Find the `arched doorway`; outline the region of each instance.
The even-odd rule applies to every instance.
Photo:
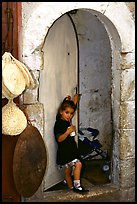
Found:
[[[79,9],[79,10],[70,11],[59,18],[54,23],[47,34],[43,48],[44,58],[44,67],[40,74],[40,84],[39,88],[40,92],[40,102],[44,104],[45,123],[44,124],[45,133],[44,137],[48,150],[49,156],[48,160],[49,162],[47,171],[45,177],[44,188],[46,189],[50,187],[63,179],[63,174],[60,178],[60,170],[57,172],[56,157],[56,146],[53,134],[53,128],[55,120],[55,114],[60,102],[65,95],[73,95],[76,85],[82,94],[81,101],[80,101],[78,114],[79,122],[78,126],[81,128],[86,127],[90,127],[98,129],[100,133],[99,139],[103,146],[103,149],[111,154],[113,132],[112,127],[111,95],[112,91],[112,59],[111,46],[108,34],[105,28],[96,16],[92,14],[92,11]],[[55,179],[49,175],[54,175]],[[52,86],[50,85],[52,80]]]

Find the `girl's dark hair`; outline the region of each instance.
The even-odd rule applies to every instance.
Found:
[[[66,99],[65,97],[62,103],[61,103],[58,109],[58,110],[57,114],[56,119],[59,119],[61,117],[60,112],[64,110],[68,107],[72,107],[70,108],[74,109],[75,112],[77,107],[72,100],[69,100],[66,96]]]

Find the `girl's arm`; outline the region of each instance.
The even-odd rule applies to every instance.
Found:
[[[58,142],[62,142],[63,141],[69,136],[71,132],[75,131],[75,126],[71,125],[71,126],[67,128],[66,132],[59,136],[58,138]]]
[[[75,105],[77,105],[77,104],[80,100],[80,98],[81,94],[75,94],[74,96],[74,100],[73,100]]]

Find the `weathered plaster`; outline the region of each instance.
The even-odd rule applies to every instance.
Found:
[[[134,29],[134,22],[131,17],[131,14],[124,2],[85,2],[72,2],[56,2],[58,3],[52,2],[40,2],[42,3],[37,3],[38,6],[35,5],[35,9],[32,12],[30,17],[29,15],[29,18],[25,27],[24,33],[23,46],[25,46],[25,50],[23,51],[24,55],[24,56],[28,54],[29,55],[40,48],[42,46],[45,36],[46,33],[53,22],[63,14],[71,10],[76,9],[91,9],[99,12],[105,15],[114,25],[118,31],[119,34],[122,42],[123,51],[134,51],[135,40],[134,35],[135,34]],[[126,29],[126,33],[124,27],[128,28],[130,29]],[[28,34],[31,33],[31,35]]]

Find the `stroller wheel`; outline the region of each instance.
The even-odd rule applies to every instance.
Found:
[[[110,165],[106,164],[104,165],[103,165],[102,169],[104,170],[102,171],[106,171],[104,172],[109,171],[109,166]]]

